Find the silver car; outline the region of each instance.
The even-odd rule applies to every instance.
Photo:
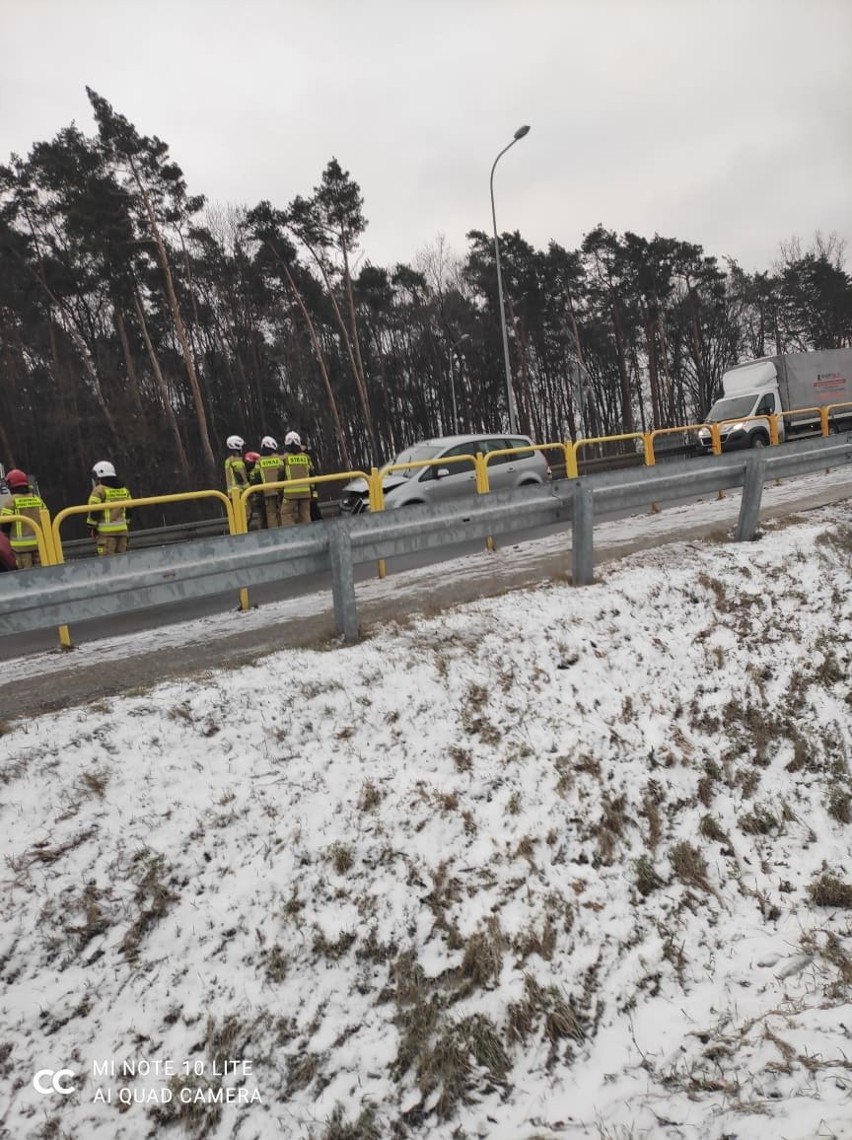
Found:
[[[442,437],[418,442],[403,451],[382,468],[385,508],[391,509],[429,503],[444,502],[477,492],[473,460],[460,460],[442,465],[439,460],[517,448],[522,449],[510,455],[499,455],[486,464],[490,490],[500,490],[545,483],[552,475],[543,453],[532,449],[532,439],[526,436],[478,434]],[[368,488],[364,478],[354,479],[344,487],[341,505],[342,512],[353,514],[369,510]],[[400,471],[387,471],[397,465],[429,461],[429,466],[408,468]]]

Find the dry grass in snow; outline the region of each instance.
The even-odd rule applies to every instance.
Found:
[[[132,1140],[173,1135],[214,1140],[444,1138],[805,1137],[852,1135],[852,964],[850,588],[852,529],[837,507],[747,544],[687,544],[635,556],[583,591],[557,584],[402,623],[355,647],[280,653],[256,667],[8,726],[0,741],[4,893],[0,905],[0,1071],[9,1094],[0,1116],[0,1136],[23,1140]],[[36,1070],[70,1068],[73,1093],[38,1094],[31,1083]],[[160,1072],[123,1073],[143,1060]]]

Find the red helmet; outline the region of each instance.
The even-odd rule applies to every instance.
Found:
[[[260,459],[260,454],[253,451],[249,451],[244,454],[244,460],[248,462],[255,463]]]
[[[10,489],[21,488],[28,488],[29,484],[29,479],[24,471],[14,468],[7,473],[6,478],[7,485]]]

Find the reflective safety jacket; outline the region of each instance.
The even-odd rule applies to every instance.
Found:
[[[0,525],[3,525],[3,519],[12,515],[21,515],[31,519],[40,526],[40,518],[39,511],[48,509],[40,496],[28,494],[11,494],[11,505],[7,505],[0,509]],[[10,524],[10,544],[16,553],[36,550],[38,546],[36,532],[18,520]]]
[[[309,456],[303,452],[297,453],[285,453],[283,460],[285,474],[284,478],[288,480],[307,479],[312,473],[312,466]],[[309,484],[305,483],[291,490],[285,487],[282,492],[286,499],[302,499],[311,497],[311,488]]]
[[[96,529],[100,535],[127,533],[128,529],[127,509],[123,507],[114,507],[104,510],[90,512],[85,522],[88,526]],[[93,489],[88,500],[89,507],[104,503],[116,502],[130,499],[132,495],[126,487],[113,488],[98,484]]]
[[[226,484],[226,488],[229,493],[235,486],[243,489],[249,485],[249,480],[247,470],[244,459],[240,456],[236,455],[229,455],[224,461]]]
[[[272,483],[279,482],[285,477],[282,470],[282,457],[277,454],[263,455],[256,461],[253,475],[258,483]],[[273,491],[271,495],[277,495],[277,491]]]

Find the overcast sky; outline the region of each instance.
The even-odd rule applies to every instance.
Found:
[[[441,236],[460,255],[469,229],[491,230],[489,176],[494,159],[522,123],[533,129],[499,161],[494,179],[499,230],[517,230],[538,249],[552,239],[571,249],[599,222],[611,229],[701,242],[709,254],[735,257],[745,269],[768,268],[781,242],[796,233],[807,245],[817,229],[852,239],[852,0],[387,0],[2,0],[0,55],[0,162],[74,122],[88,134],[95,130],[84,86],[92,86],[144,133],[162,137],[185,172],[190,190],[216,202],[287,204],[296,194],[310,194],[333,155],[361,186],[368,222],[363,251],[377,265],[408,261]]]

